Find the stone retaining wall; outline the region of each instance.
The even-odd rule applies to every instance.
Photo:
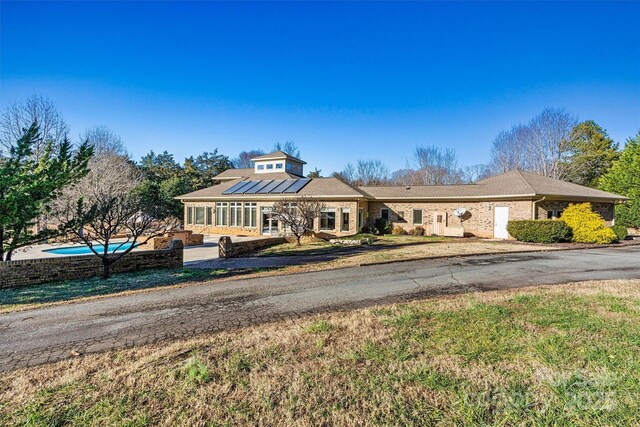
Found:
[[[80,279],[98,276],[102,274],[102,266],[101,259],[93,255],[80,255],[74,256],[8,261],[0,262],[0,289],[38,284],[54,281]],[[174,240],[170,248],[162,250],[134,251],[126,255],[111,266],[111,273],[128,272],[149,269],[180,268],[183,266],[183,245],[181,241]]]
[[[229,236],[224,236],[219,239],[218,249],[219,247],[219,258],[227,258],[240,257],[245,254],[251,253],[259,249],[278,244],[287,243],[287,239],[283,237],[259,239],[242,242],[233,242]]]

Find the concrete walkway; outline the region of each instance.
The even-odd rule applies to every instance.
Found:
[[[463,292],[507,289],[531,285],[555,284],[594,279],[640,279],[640,245],[605,249],[495,255],[417,261],[298,274],[209,283],[105,298],[0,315],[0,370],[8,370],[69,358],[72,351],[87,353],[191,337],[201,334],[278,320],[299,318],[311,314]]]

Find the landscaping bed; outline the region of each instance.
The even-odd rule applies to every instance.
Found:
[[[0,425],[435,425],[636,425],[640,420],[640,391],[640,280],[593,282],[453,296],[341,313],[320,315],[297,322],[280,322],[178,342],[77,357],[71,360],[0,374]]]

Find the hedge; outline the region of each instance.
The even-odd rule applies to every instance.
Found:
[[[520,241],[540,243],[555,243],[569,241],[571,240],[571,229],[563,221],[549,220],[513,220],[508,222],[507,230],[511,236]]]
[[[621,241],[626,239],[628,235],[628,232],[626,227],[622,225],[615,225],[611,227],[611,229],[617,236],[619,241],[620,240]]]

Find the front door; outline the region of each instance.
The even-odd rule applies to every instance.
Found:
[[[262,233],[266,235],[276,235],[278,232],[278,221],[271,216],[272,208],[267,207],[262,209]]]
[[[507,224],[509,220],[509,207],[495,207],[494,212],[494,238],[507,239],[509,236],[507,229]]]
[[[447,212],[433,212],[432,233],[433,235],[442,236],[444,235],[444,229],[447,224]]]

